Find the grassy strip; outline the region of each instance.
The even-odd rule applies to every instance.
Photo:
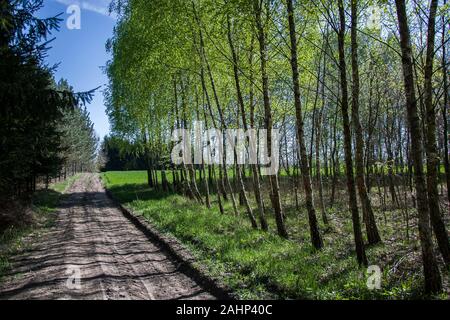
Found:
[[[108,175],[119,175],[126,172],[127,176],[127,183],[133,183],[133,181],[137,181],[140,183],[145,183],[147,180],[147,172],[140,170],[132,170],[128,171],[113,171],[108,172]],[[280,178],[286,178],[294,176],[294,171],[292,167],[288,174],[284,168],[279,168],[279,174]],[[394,167],[394,172],[397,173],[403,172],[406,177],[408,170],[407,166],[403,167],[399,166]],[[440,181],[445,181],[445,168],[442,163],[439,167]],[[388,175],[388,169],[387,164],[378,168],[378,174]],[[345,177],[345,164],[340,164],[339,174],[338,174],[341,178]],[[173,182],[173,177],[170,170],[166,170],[166,177],[169,183]],[[228,169],[228,175],[232,180],[236,173],[234,169]],[[251,176],[251,169],[245,167],[245,176],[247,177]],[[326,169],[322,167],[321,170],[322,178],[326,180]],[[161,183],[162,177],[161,171],[157,171],[158,181]],[[312,171],[312,176],[316,176],[316,170],[314,165]],[[219,173],[218,167],[215,167],[216,175]],[[197,178],[199,178],[199,174],[197,170],[196,172]],[[424,172],[426,172],[426,166],[424,166]],[[331,180],[331,175],[327,178]],[[331,168],[327,169],[331,171]]]
[[[158,193],[146,187],[146,172],[109,172],[101,175],[107,187],[119,201],[145,217],[161,231],[173,235],[192,250],[200,263],[206,266],[211,276],[220,278],[236,292],[241,299],[275,298],[318,299],[408,299],[421,297],[420,272],[411,274],[398,280],[391,275],[388,267],[383,268],[382,290],[368,290],[366,270],[358,267],[353,256],[351,237],[343,239],[339,234],[325,239],[326,247],[320,252],[313,252],[308,240],[308,229],[305,221],[295,221],[292,217],[287,218],[290,224],[300,225],[292,233],[296,234],[291,241],[284,240],[273,233],[266,233],[252,229],[244,216],[236,217],[230,214],[221,215],[216,207],[210,210],[179,195]],[[368,254],[371,261],[378,261],[391,249],[383,245],[368,249]],[[346,225],[344,231],[351,235],[351,225]],[[271,230],[275,229],[273,219],[270,219]],[[233,211],[228,207],[228,213]]]
[[[49,186],[49,189],[54,190],[54,191],[63,193],[70,188],[70,187],[80,176],[80,174],[76,174],[74,175],[69,177],[65,180],[60,182],[55,183]]]
[[[64,181],[56,183],[50,185],[48,190],[38,190],[32,197],[32,205],[33,223],[20,226],[11,226],[4,231],[0,236],[0,280],[7,269],[9,269],[9,257],[26,245],[24,242],[24,238],[32,233],[37,231],[42,228],[47,228],[53,225],[55,218],[54,212],[55,213],[59,202],[63,196],[63,194],[80,175],[74,175]]]

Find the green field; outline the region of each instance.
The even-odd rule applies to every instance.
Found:
[[[162,232],[172,234],[191,249],[198,259],[198,263],[206,266],[211,276],[220,278],[234,290],[240,298],[357,299],[397,299],[420,298],[420,270],[401,276],[390,268],[389,261],[381,263],[392,249],[386,245],[381,245],[367,249],[370,262],[380,261],[383,271],[381,290],[368,290],[366,269],[358,267],[353,252],[350,222],[330,231],[324,235],[325,249],[320,252],[314,252],[310,244],[306,217],[286,209],[288,230],[292,240],[284,240],[275,234],[274,218],[269,217],[271,233],[253,230],[244,215],[244,209],[240,210],[242,215],[237,217],[232,214],[231,204],[226,203],[227,214],[221,215],[215,205],[211,210],[179,195],[153,191],[146,186],[146,171],[131,171],[127,172],[109,172],[101,174],[105,185],[119,201],[147,219]],[[384,232],[399,233],[394,226],[386,226]],[[334,224],[339,225],[340,221],[337,217]],[[343,215],[342,220],[351,220]],[[329,214],[339,216],[338,212]]]

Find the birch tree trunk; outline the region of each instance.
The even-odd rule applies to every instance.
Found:
[[[294,92],[294,101],[296,113],[297,133],[301,162],[300,160],[302,178],[305,194],[311,238],[312,245],[317,249],[321,249],[323,246],[323,241],[320,234],[315,210],[314,205],[313,191],[311,186],[310,167],[309,169],[304,138],[304,133],[301,102],[300,98],[299,75],[297,57],[297,42],[293,6],[293,0],[287,0],[287,10],[289,26],[291,59],[291,63]]]
[[[364,174],[364,145],[363,134],[359,116],[359,96],[360,92],[358,57],[357,26],[358,4],[358,0],[351,0],[351,44],[352,52],[351,56],[352,64],[352,76],[353,80],[352,85],[352,119],[354,128],[356,143],[355,154],[356,176],[356,181],[359,195],[362,207],[367,236],[369,244],[375,244],[381,242],[372,207],[367,191]]]
[[[267,73],[267,58],[266,38],[262,21],[262,8],[259,0],[253,0],[253,5],[254,9],[259,46],[260,56],[260,64],[262,84],[264,107],[264,120],[267,131],[267,149],[268,157],[277,156],[279,155],[272,155],[272,120],[271,107],[269,95],[269,79]],[[275,217],[278,233],[281,237],[288,238],[288,234],[284,222],[284,217],[280,199],[280,193],[279,188],[278,175],[274,174],[269,176],[271,191],[270,197],[275,214]]]
[[[428,27],[428,34],[424,86],[424,96],[426,112],[426,121],[427,125],[426,138],[427,168],[427,184],[428,202],[432,226],[440,251],[447,266],[450,266],[450,244],[447,231],[441,215],[439,204],[438,181],[438,176],[439,158],[436,141],[436,111],[433,102],[433,88],[432,84],[434,53],[435,47],[434,43],[435,39],[435,33],[436,13],[438,4],[438,0],[432,0],[430,8]]]
[[[365,251],[360,222],[359,212],[358,208],[352,159],[352,142],[348,109],[348,94],[346,70],[345,51],[345,14],[343,0],[339,0],[339,8],[340,26],[338,34],[339,57],[341,88],[341,108],[343,123],[344,142],[345,160],[347,181],[347,185],[349,200],[349,205],[352,217],[354,238],[358,263],[361,265],[367,265],[368,263]]]
[[[406,100],[407,115],[410,129],[411,139],[411,153],[414,169],[414,176],[417,200],[419,237],[421,245],[425,283],[425,291],[428,293],[441,291],[442,285],[440,273],[433,250],[433,246],[429,221],[430,221],[425,176],[423,170],[423,159],[422,155],[423,149],[420,120],[418,114],[418,109],[415,88],[415,84],[413,68],[411,42],[406,10],[405,0],[395,0],[399,26],[401,51],[402,53],[402,62]]]

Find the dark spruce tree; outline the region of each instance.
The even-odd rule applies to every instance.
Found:
[[[45,65],[43,59],[48,49],[49,36],[53,30],[57,30],[61,19],[57,16],[45,19],[36,18],[34,14],[44,5],[42,0],[32,1],[0,1],[0,8],[0,168],[0,197],[2,201],[17,199],[29,194],[35,189],[37,179],[42,177],[46,180],[57,175],[60,171],[64,161],[61,137],[58,126],[64,116],[65,110],[72,110],[92,99],[93,91],[75,94],[70,89],[60,88],[54,84],[53,75],[54,69]]]

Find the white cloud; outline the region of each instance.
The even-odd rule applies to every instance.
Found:
[[[115,19],[115,14],[109,14],[109,5],[111,1],[112,0],[81,0],[83,1],[77,0],[54,0],[57,2],[61,4],[69,6],[74,4],[80,6],[80,8],[89,11],[93,12]]]

